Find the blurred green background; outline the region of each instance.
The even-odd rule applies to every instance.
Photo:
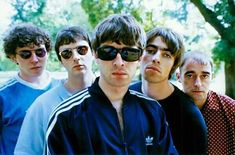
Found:
[[[148,0],[65,0],[5,0],[0,2],[1,9],[0,10],[0,71],[7,72],[12,71],[16,71],[17,67],[5,57],[2,47],[2,39],[7,29],[12,25],[22,22],[31,22],[47,30],[51,35],[53,41],[58,30],[65,26],[72,25],[79,25],[89,32],[90,36],[92,36],[92,32],[97,23],[109,14],[118,13],[123,13],[132,14],[143,26],[146,31],[147,31],[156,26],[163,26],[171,28],[183,36],[186,48],[187,51],[194,50],[201,50],[212,55],[215,65],[216,63],[215,74],[221,84],[214,88],[225,93],[235,99],[235,13],[235,0]],[[56,53],[52,51],[49,58],[48,66],[48,70],[54,72],[63,72],[64,69],[57,60]],[[94,71],[97,71],[97,67],[94,63]]]

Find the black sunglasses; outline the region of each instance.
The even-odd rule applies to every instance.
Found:
[[[88,47],[86,46],[78,46],[78,47],[71,49],[67,49],[60,52],[59,51],[59,55],[65,59],[67,59],[71,58],[72,54],[73,54],[72,50],[75,49],[76,49],[76,52],[81,55],[86,55],[88,51]]]
[[[32,51],[34,51],[32,50],[23,50],[18,53],[15,54],[18,54],[21,58],[25,59],[29,59],[32,55]],[[35,51],[36,56],[41,58],[45,56],[46,54],[46,50],[43,48],[38,49],[34,50]]]
[[[123,47],[125,48],[118,49],[112,46],[104,46],[97,48],[97,52],[98,56],[99,59],[104,60],[110,61],[115,59],[118,53],[120,53],[121,56],[123,60],[130,62],[136,61],[140,58],[142,54],[142,50],[140,49],[133,48],[127,47]]]

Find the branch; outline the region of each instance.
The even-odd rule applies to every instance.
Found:
[[[227,1],[229,8],[229,9],[231,16],[235,16],[235,4],[234,0],[227,0]]]
[[[227,0],[228,5],[229,9],[229,11],[232,17],[231,22],[232,27],[234,27],[235,25],[235,4],[234,0]]]
[[[210,23],[216,30],[220,35],[222,37],[226,37],[224,31],[225,28],[217,18],[216,14],[205,6],[202,2],[201,0],[189,0],[197,7],[204,18],[206,22]]]

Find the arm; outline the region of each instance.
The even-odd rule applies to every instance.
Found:
[[[44,138],[44,128],[46,128],[44,124],[44,118],[46,114],[43,111],[42,105],[44,105],[38,100],[36,100],[32,105],[27,112],[21,128],[20,132],[15,149],[14,154],[26,155],[37,154],[43,154]]]
[[[67,119],[62,116],[62,114],[58,115],[60,116],[56,116],[56,121],[54,125],[51,125],[54,123],[49,124],[48,129],[46,135],[46,144],[47,142],[46,150],[46,154],[52,154],[50,155],[59,154],[75,154],[74,152],[75,150],[73,146],[73,137],[71,134],[73,133],[72,129],[68,127]]]
[[[170,130],[168,124],[166,120],[166,117],[164,112],[161,108],[160,113],[161,111],[161,128],[159,140],[159,144],[164,150],[164,154],[171,155],[178,155],[178,153],[173,143],[173,142]]]
[[[3,108],[2,103],[3,105],[2,101],[2,97],[0,95],[0,154],[2,154],[1,145],[2,147],[2,131],[3,125],[3,121],[2,114],[3,116],[3,111],[2,106]]]

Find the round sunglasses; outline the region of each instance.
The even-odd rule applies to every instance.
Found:
[[[47,51],[43,48],[39,48],[41,49],[31,50],[23,50],[18,53],[15,53],[21,57],[21,58],[25,59],[29,59],[32,55],[32,51],[34,51],[36,56],[41,58],[45,56]]]
[[[88,51],[88,47],[86,46],[79,46],[71,49],[67,49],[60,52],[59,53],[59,54],[62,58],[67,59],[71,58],[73,54],[73,49],[76,49],[76,52],[81,55],[86,55]]]
[[[125,47],[120,49],[118,49],[112,46],[104,46],[97,48],[97,50],[98,58],[102,60],[110,61],[115,59],[118,53],[120,53],[121,56],[123,60],[130,62],[136,61],[140,58],[142,54],[142,50],[140,49],[133,48],[129,47]]]

